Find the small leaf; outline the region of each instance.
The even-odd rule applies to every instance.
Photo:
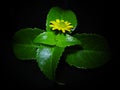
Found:
[[[56,46],[63,47],[69,46],[78,45],[80,44],[80,41],[76,38],[67,34],[63,35],[65,34],[58,34],[56,37],[57,42]]]
[[[55,39],[55,35],[54,32],[44,32],[40,34],[35,38],[34,43],[40,43],[50,45],[55,45],[56,43]]]
[[[26,29],[22,29],[15,33],[15,34],[13,38],[13,49],[15,54],[18,59],[24,60],[28,59],[27,60],[31,59],[35,59],[36,57],[36,49],[38,46],[37,45],[33,43],[34,38],[42,32],[43,32],[41,29],[35,28],[34,29],[30,28],[24,28]]]
[[[76,34],[75,37],[79,39],[81,41],[81,45],[83,49],[78,49],[77,47],[76,51],[74,48],[70,49],[69,50],[69,55],[68,53],[67,58],[66,60],[68,64],[69,62],[69,64],[79,68],[95,68],[100,66],[106,63],[110,58],[110,53],[108,44],[105,38],[99,35],[93,34]]]
[[[55,71],[57,67],[58,62],[59,64],[60,56],[61,56],[63,51],[64,51],[64,48],[56,47],[47,46],[43,45],[40,45],[38,49],[37,50],[37,59],[38,65],[41,70],[42,72],[43,70],[43,72],[50,80],[54,80],[55,78]]]
[[[75,13],[70,10],[64,10],[58,7],[54,7],[52,8],[51,8],[47,16],[46,23],[46,30],[49,31],[50,31],[50,29],[49,24],[50,26],[50,21],[56,21],[54,20],[58,19],[70,22],[74,28],[73,29],[72,31],[74,31],[74,29],[75,29],[77,25],[77,21]]]

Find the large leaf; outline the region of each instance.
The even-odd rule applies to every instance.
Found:
[[[81,44],[80,41],[76,38],[67,34],[58,34],[56,37],[57,42],[56,45],[56,46],[63,47],[70,46],[77,45]]]
[[[40,46],[37,50],[37,59],[38,65],[41,70],[42,72],[43,70],[43,72],[50,80],[54,80],[55,78],[55,71],[57,67],[57,65],[60,59],[60,55],[61,57],[63,50],[64,52],[64,48],[50,46],[40,45]]]
[[[75,29],[77,25],[77,22],[76,15],[74,14],[75,13],[70,10],[64,10],[60,8],[56,7],[52,7],[54,8],[51,8],[47,16],[46,23],[46,30],[49,31],[50,31],[50,26],[49,28],[50,22],[51,21],[55,21],[57,19],[64,20],[70,22],[74,27],[72,31],[74,31],[74,29]]]
[[[75,37],[79,39],[81,42],[82,49],[76,48],[76,51],[75,48],[69,49],[69,55],[68,53],[66,60],[68,64],[69,62],[69,64],[79,68],[95,68],[100,66],[106,63],[110,58],[110,54],[109,47],[107,41],[104,37],[98,35],[92,34],[76,34]]]
[[[43,32],[41,29],[35,28],[34,29],[30,28],[24,28],[26,29],[22,29],[15,33],[14,37],[13,38],[13,49],[15,54],[18,59],[24,60],[28,59],[26,60],[35,59],[36,57],[36,49],[38,46],[37,45],[33,43],[34,38],[42,32]]]
[[[55,45],[56,43],[55,39],[55,35],[54,32],[44,32],[40,34],[35,38],[34,42],[36,43],[40,43],[50,45]]]

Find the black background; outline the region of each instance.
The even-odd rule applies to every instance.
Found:
[[[3,10],[2,17],[3,29],[1,34],[3,35],[2,39],[3,43],[2,50],[3,50],[2,54],[2,72],[1,70],[2,86],[4,88],[28,88],[26,89],[33,88],[50,88],[48,89],[56,88],[60,88],[64,87],[69,88],[97,88],[95,89],[99,88],[108,87],[106,88],[113,87],[115,83],[116,85],[117,79],[117,75],[118,75],[116,59],[112,57],[110,61],[106,64],[98,68],[97,68],[90,70],[86,70],[78,69],[74,67],[70,67],[69,65],[61,63],[60,64],[57,70],[57,79],[61,82],[65,82],[65,85],[59,85],[53,82],[48,80],[42,73],[39,69],[36,62],[34,61],[21,61],[16,58],[12,50],[12,37],[19,29],[29,27],[33,28],[35,27],[43,29],[45,29],[46,17],[49,10],[54,6],[59,6],[66,9],[70,9],[75,12],[76,15],[78,20],[78,25],[74,33],[94,33],[99,34],[103,36],[108,40],[111,50],[111,52],[114,52],[113,38],[111,37],[112,33],[112,31],[107,32],[109,30],[105,28],[104,17],[104,11],[105,3],[102,1],[96,1],[68,0],[42,0],[36,1],[37,0],[26,1],[18,0],[16,1],[7,1],[3,3]]]

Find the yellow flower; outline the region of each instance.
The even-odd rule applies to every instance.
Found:
[[[70,22],[62,20],[57,19],[54,21],[50,21],[51,24],[49,25],[52,29],[53,30],[58,30],[63,32],[64,34],[67,30],[68,31],[70,32],[73,27]]]

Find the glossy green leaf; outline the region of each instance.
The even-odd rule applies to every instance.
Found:
[[[56,46],[63,47],[69,46],[78,45],[80,44],[80,41],[76,38],[72,36],[71,36],[68,34],[58,34],[56,37],[57,42],[56,45]]]
[[[37,49],[37,59],[38,65],[41,70],[42,72],[43,70],[43,72],[50,80],[54,80],[55,78],[55,73],[57,66],[58,62],[59,64],[60,56],[61,56],[63,51],[64,51],[64,48],[56,47],[47,46],[43,45],[39,45],[41,46]]]
[[[22,29],[15,33],[15,34],[13,38],[13,50],[17,58],[23,60],[35,59],[36,57],[36,49],[38,46],[37,45],[33,43],[34,38],[42,32],[44,32],[40,29],[36,28],[31,29],[33,28],[24,28],[26,29]]]
[[[57,7],[52,7],[54,8],[51,8],[47,16],[46,23],[46,30],[49,31],[50,31],[50,26],[49,28],[50,22],[51,21],[56,21],[54,20],[58,19],[70,22],[73,26],[74,27],[72,31],[74,31],[74,29],[75,29],[77,25],[77,21],[76,16],[74,12],[70,10],[65,10],[61,8]]]
[[[95,68],[105,64],[110,58],[110,52],[109,47],[107,41],[104,37],[94,34],[76,34],[75,37],[79,39],[81,42],[82,49],[78,48],[74,49],[76,48],[69,49],[69,54],[67,55],[66,62],[69,63],[69,64],[79,68]]]
[[[54,32],[44,32],[40,34],[34,39],[34,43],[40,43],[50,45],[55,45],[56,43],[55,39],[55,35]]]

